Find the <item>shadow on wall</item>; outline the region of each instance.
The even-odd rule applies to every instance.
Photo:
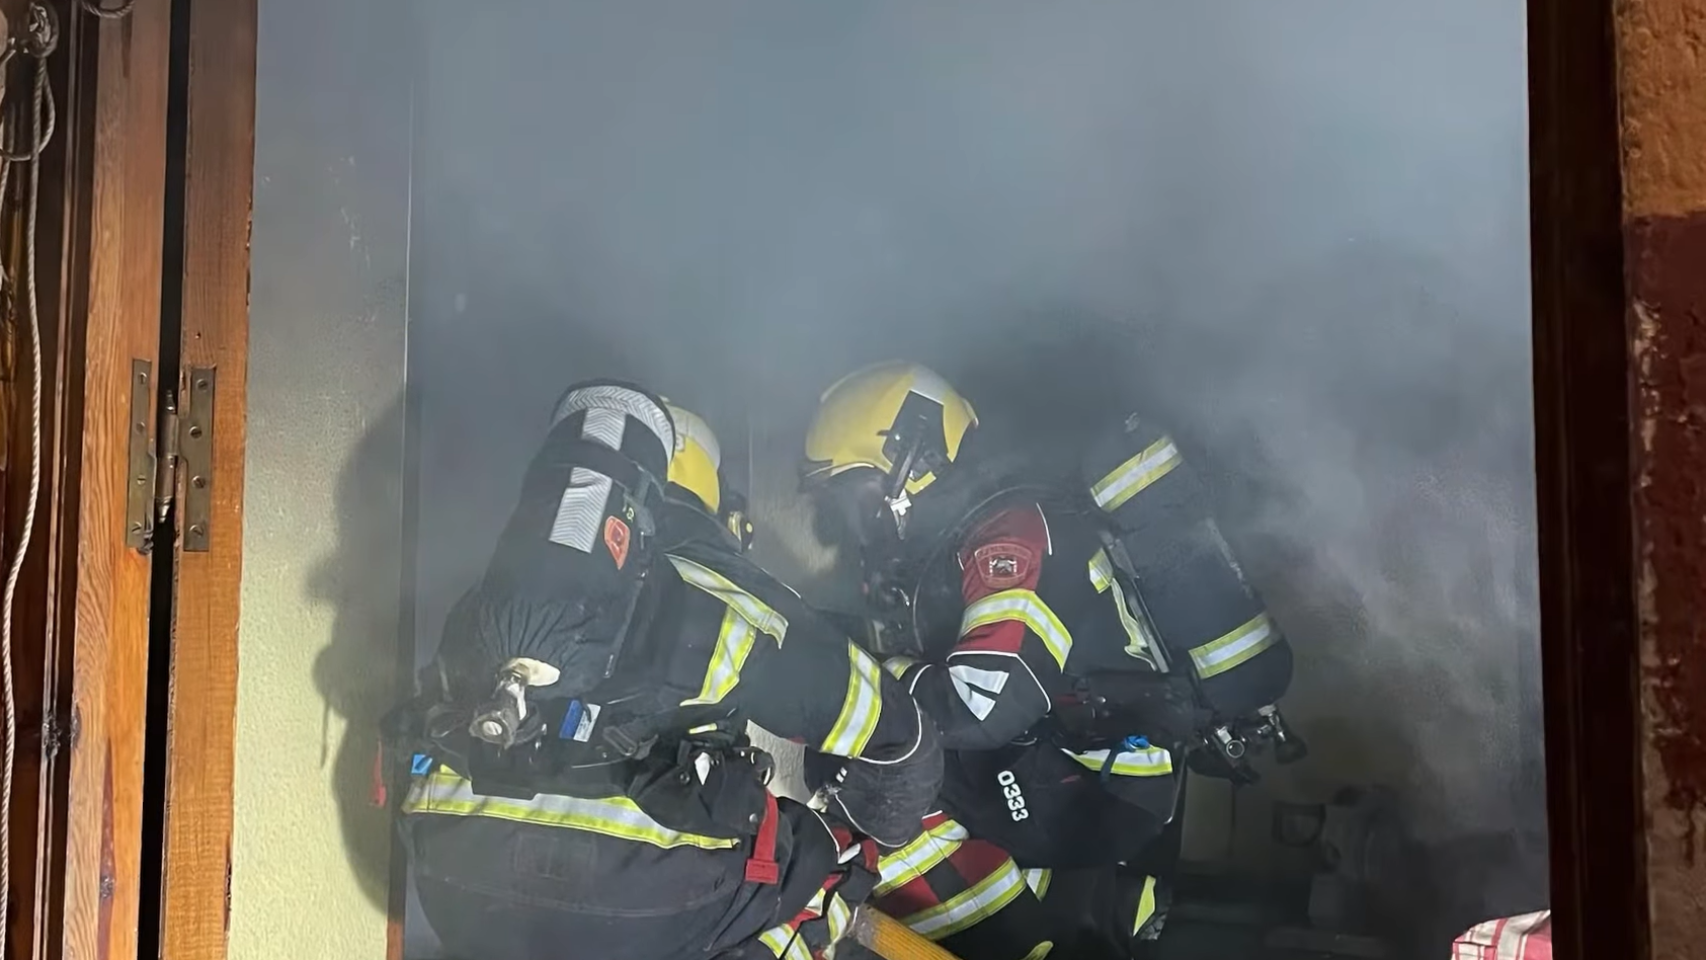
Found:
[[[389,811],[372,803],[379,720],[395,704],[402,650],[397,620],[404,596],[399,566],[402,543],[398,536],[404,478],[400,456],[404,427],[403,402],[399,396],[370,425],[342,469],[336,487],[334,513],[338,527],[336,548],[311,571],[306,587],[310,599],[334,605],[336,611],[330,642],[315,659],[312,678],[324,702],[321,768],[330,767],[346,851],[363,893],[381,910],[387,907],[393,832]],[[330,743],[333,713],[345,723],[338,743]]]

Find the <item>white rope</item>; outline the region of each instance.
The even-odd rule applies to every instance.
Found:
[[[44,42],[41,55],[36,59],[31,117],[32,146],[28,182],[25,238],[28,339],[30,347],[31,416],[30,481],[19,538],[8,572],[0,605],[0,692],[3,696],[4,728],[3,764],[0,768],[0,917],[9,916],[11,862],[10,828],[16,749],[16,708],[13,661],[13,627],[16,592],[33,533],[41,482],[43,369],[37,289],[37,229],[40,169],[39,159],[52,133],[53,100],[48,85],[47,57],[53,44]],[[0,923],[0,956],[6,955],[7,929]],[[39,15],[32,4],[32,20]],[[0,187],[7,179],[0,174]]]

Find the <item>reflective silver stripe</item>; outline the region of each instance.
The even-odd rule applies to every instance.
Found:
[[[1026,889],[1025,881],[1010,858],[996,871],[961,893],[936,906],[904,918],[903,923],[917,933],[931,940],[939,940],[969,927],[999,911]]]
[[[1091,487],[1094,502],[1104,510],[1111,511],[1116,509],[1178,466],[1181,461],[1179,452],[1170,437],[1163,436],[1140,453],[1123,463]]]
[[[842,757],[858,757],[874,733],[882,711],[881,686],[881,666],[871,655],[849,641],[847,645],[849,661],[848,683],[840,713],[820,748],[823,752]]]
[[[751,623],[732,606],[727,609],[707,670],[700,693],[697,697],[683,701],[682,706],[715,704],[719,702],[737,686],[743,666],[751,651],[756,633]]]
[[[1263,612],[1216,640],[1190,650],[1190,654],[1200,677],[1206,679],[1228,671],[1244,663],[1273,646],[1278,639],[1267,615]]]
[[[708,849],[726,849],[739,845],[737,840],[709,837],[671,830],[649,817],[628,797],[589,799],[543,793],[531,800],[482,796],[474,793],[470,781],[443,770],[414,780],[403,806],[404,813],[476,816],[574,829],[645,843],[666,849],[686,846]]]
[[[1012,589],[993,594],[969,604],[963,614],[959,635],[963,638],[979,627],[998,622],[1011,621],[1021,622],[1040,637],[1059,667],[1063,669],[1071,650],[1073,641],[1070,633],[1050,608],[1032,590]]]
[[[1165,776],[1173,772],[1170,754],[1167,750],[1157,747],[1134,751],[1123,751],[1117,754],[1110,772],[1114,775],[1139,777]],[[1069,756],[1088,769],[1100,771],[1107,761],[1109,750],[1103,749],[1081,753],[1063,750]]]
[[[666,555],[686,582],[699,589],[714,596],[739,612],[760,632],[772,637],[778,645],[782,645],[788,625],[786,618],[751,594],[718,573],[690,560],[672,555]]]
[[[668,415],[652,398],[637,390],[612,384],[601,384],[576,389],[565,395],[558,404],[552,420],[553,427],[577,411],[605,410],[631,417],[645,426],[664,447],[665,451],[674,451],[676,443],[674,429]],[[589,433],[584,427],[583,434]]]
[[[962,702],[979,722],[985,721],[994,708],[997,702],[985,693],[969,685],[959,678],[951,675],[950,679],[956,693]]]
[[[605,408],[588,408],[583,419],[582,435],[584,439],[594,440],[613,450],[620,450],[625,433],[627,418],[625,413]]]
[[[549,536],[551,542],[589,553],[597,541],[613,482],[610,477],[583,467],[572,468],[569,482],[562,492]]]
[[[962,701],[980,722],[986,719],[997,703],[993,698],[1001,692],[1010,676],[1007,672],[987,670],[964,664],[949,664],[948,669],[953,686]]]
[[[1034,868],[1023,871],[1024,877],[1027,884],[1031,889],[1035,897],[1040,900],[1046,897],[1052,878],[1052,869],[1046,868]]]
[[[1000,694],[1010,677],[1009,672],[983,669],[964,664],[949,664],[948,669],[952,676],[964,682],[994,694]]]
[[[874,891],[874,896],[882,896],[919,877],[946,860],[969,837],[964,827],[952,819],[943,821],[900,849],[882,856],[879,860],[880,881]]]

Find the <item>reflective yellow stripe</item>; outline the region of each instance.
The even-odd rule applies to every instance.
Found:
[[[1156,881],[1154,877],[1146,877],[1132,931],[1132,936],[1137,936],[1147,922],[1154,916],[1156,909],[1156,902],[1155,891]]]
[[[1092,496],[1097,505],[1107,511],[1115,510],[1177,467],[1181,461],[1179,452],[1170,437],[1163,436],[1137,455],[1121,464],[1091,487]]]
[[[1072,648],[1073,641],[1071,635],[1055,614],[1032,590],[1012,589],[993,594],[970,604],[964,612],[959,634],[963,638],[977,628],[994,623],[1008,621],[1019,621],[1040,637],[1059,667],[1063,669]]]
[[[849,670],[847,687],[840,713],[819,749],[834,756],[859,757],[874,732],[882,711],[881,688],[881,666],[871,655],[848,641]]]
[[[591,799],[545,794],[528,801],[476,795],[470,781],[444,770],[414,780],[403,806],[405,813],[476,816],[573,829],[655,845],[662,848],[693,847],[704,849],[725,849],[737,846],[738,840],[711,837],[675,831],[656,822],[628,797]]]
[[[731,605],[726,611],[699,695],[682,702],[682,706],[715,704],[719,702],[737,686],[742,668],[751,651],[756,634],[754,626]]]
[[[827,918],[831,943],[839,941],[848,928],[852,917],[852,911],[840,895],[840,893],[832,894],[828,907]]]
[[[715,571],[689,560],[672,555],[667,556],[685,582],[716,597],[730,607],[738,611],[758,631],[772,637],[779,646],[783,642],[788,625],[787,619],[775,610]]]
[[[1023,960],[1043,960],[1050,955],[1054,944],[1052,941],[1043,941],[1036,946],[1032,951],[1027,954]]]
[[[1098,549],[1088,562],[1088,569],[1089,577],[1097,593],[1105,592],[1113,582],[1113,575],[1112,564],[1105,549]]]
[[[1112,583],[1113,598],[1122,627],[1129,640],[1124,650],[1128,655],[1150,661],[1150,645],[1146,633],[1131,613],[1122,586],[1116,581]]]
[[[880,878],[873,895],[882,896],[921,876],[944,861],[969,837],[964,827],[950,819],[932,828],[905,846],[880,857],[878,866]]]
[[[1044,868],[1032,868],[1024,871],[1024,877],[1027,884],[1031,889],[1036,898],[1040,900],[1046,896],[1052,877],[1052,869]]]
[[[1013,861],[1009,858],[1003,866],[965,891],[935,906],[904,918],[902,922],[920,935],[932,940],[939,940],[965,929],[995,914],[1026,889],[1025,881]]]
[[[1112,588],[1114,601],[1119,619],[1128,639],[1125,651],[1128,655],[1151,662],[1150,645],[1146,632],[1132,614],[1122,587],[1114,575],[1113,565],[1105,549],[1098,549],[1088,562],[1089,577],[1097,592],[1102,593]]]
[[[1113,775],[1138,777],[1169,776],[1173,771],[1170,754],[1167,750],[1156,746],[1141,750],[1119,752],[1110,771]],[[1087,768],[1099,772],[1107,760],[1109,751],[1105,749],[1080,753],[1062,751]]]
[[[810,952],[796,932],[784,924],[770,929],[759,935],[759,939],[771,952],[773,956],[787,960],[811,960]]]
[[[907,670],[919,661],[903,656],[894,656],[883,662],[884,669],[896,680],[903,679]]]
[[[1233,669],[1272,647],[1279,639],[1267,615],[1263,612],[1216,640],[1190,650],[1190,654],[1200,677],[1206,679]]]

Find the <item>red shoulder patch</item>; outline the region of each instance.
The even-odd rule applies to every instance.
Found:
[[[1036,555],[1034,550],[1022,544],[1010,541],[997,541],[977,548],[973,554],[971,564],[979,580],[989,589],[998,591],[1011,588],[1025,582],[1032,572],[1036,563]]]
[[[630,541],[630,530],[626,523],[614,516],[609,516],[606,521],[603,532],[603,540],[618,569],[622,569],[628,556]]]

